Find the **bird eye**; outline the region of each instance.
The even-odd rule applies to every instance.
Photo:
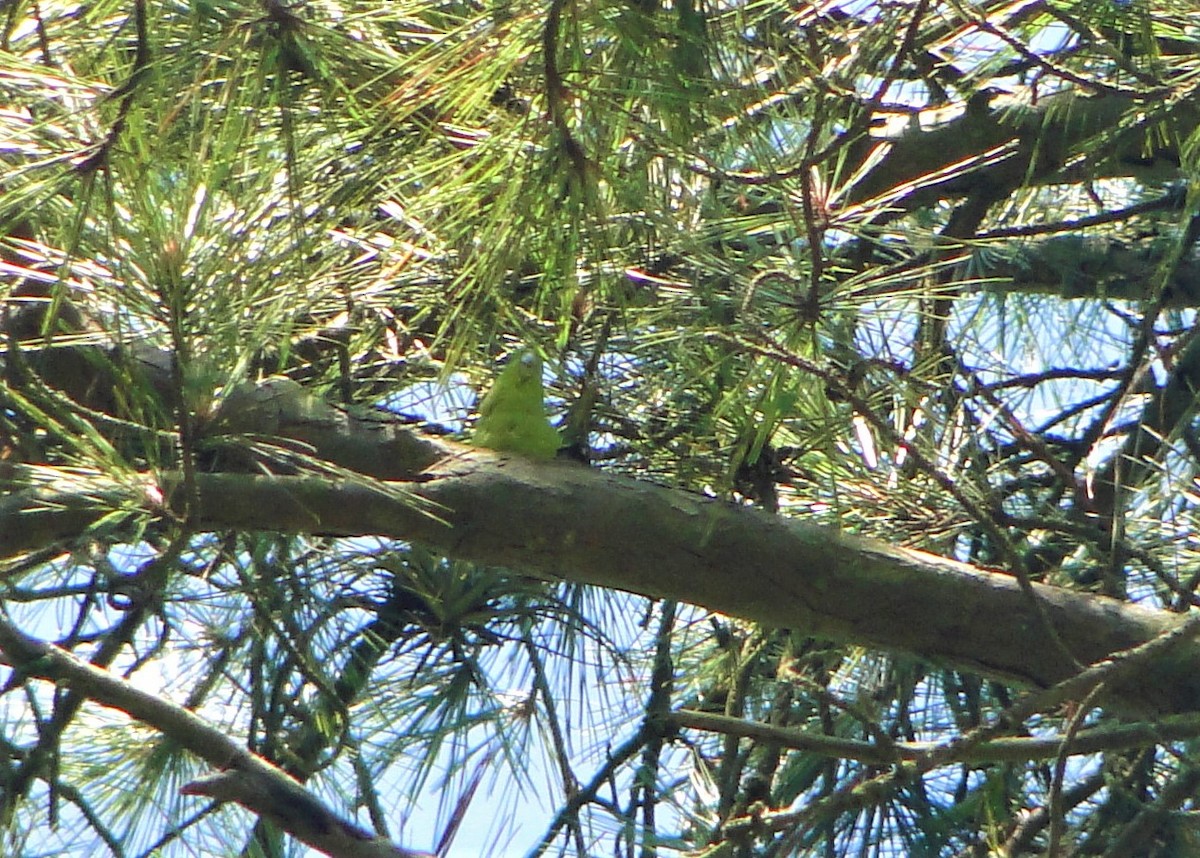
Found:
[[[531,352],[526,352],[521,355],[520,360],[523,366],[530,368],[534,366],[536,362],[536,355]]]

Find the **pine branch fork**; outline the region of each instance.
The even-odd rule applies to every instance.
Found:
[[[344,537],[373,535],[417,542],[451,557],[520,570],[531,575],[614,588],[652,598],[681,600],[726,614],[827,639],[904,653],[1028,688],[1049,688],[1093,664],[1170,632],[1183,618],[1094,595],[1034,583],[1036,607],[1010,575],[710,498],[565,462],[531,462],[420,434],[387,414],[351,412],[330,406],[291,381],[274,379],[238,390],[201,429],[210,440],[272,437],[281,450],[303,451],[304,462],[322,462],[320,473],[303,464],[276,474],[245,467],[183,475],[145,473],[143,485],[49,486],[10,492],[0,500],[0,556],[11,557],[82,537],[114,508],[140,506],[143,513],[176,519],[185,515],[192,530],[247,529]],[[1143,670],[1105,686],[1105,703],[1141,715],[1200,710],[1199,646],[1188,639]]]

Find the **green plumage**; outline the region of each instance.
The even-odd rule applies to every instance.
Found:
[[[533,350],[523,350],[512,357],[479,407],[480,416],[472,438],[475,445],[503,452],[515,453],[534,459],[553,459],[560,445],[559,434],[546,417],[542,381],[542,360]]]

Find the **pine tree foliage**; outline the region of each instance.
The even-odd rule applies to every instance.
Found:
[[[1190,684],[1139,697],[1131,677],[1183,676],[1196,596],[1200,265],[1200,29],[1191,0],[760,2],[517,0],[8,1],[0,4],[0,719],[0,854],[147,856],[336,854],[553,855],[1185,855],[1200,849],[1194,812],[1200,701]],[[912,567],[894,591],[855,592],[843,618],[800,582],[743,616],[715,610],[712,583],[664,573],[657,559],[678,533],[573,545],[576,531],[548,533],[514,484],[468,482],[491,466],[584,519],[572,486],[619,499],[597,510],[630,533],[652,486],[685,527],[720,509],[687,548],[701,578],[728,532],[774,520],[817,526],[847,581],[882,555],[860,536],[963,563]],[[468,447],[474,396],[524,346],[546,357],[547,400],[566,447],[555,462],[514,462]],[[1027,607],[1020,620],[946,596],[955,577],[1016,582]],[[505,551],[468,550],[474,531],[431,545],[419,538],[469,508],[483,528],[515,509]],[[555,556],[566,550],[625,557],[626,592]],[[1066,629],[1067,603],[1094,611],[1098,649],[1083,657]],[[1029,671],[1001,668],[988,654],[1026,642]],[[762,573],[751,551],[725,561],[736,577]],[[279,502],[244,503],[251,485]]]

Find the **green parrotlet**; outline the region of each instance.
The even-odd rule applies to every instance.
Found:
[[[474,445],[498,451],[516,453],[532,459],[553,459],[560,445],[560,436],[546,416],[543,398],[542,372],[543,362],[536,352],[528,349],[515,353],[479,406],[480,416],[475,428],[473,440]]]

